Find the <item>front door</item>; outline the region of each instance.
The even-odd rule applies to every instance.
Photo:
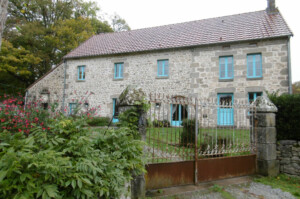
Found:
[[[233,94],[231,93],[227,94],[218,94],[218,125],[225,126],[230,126],[234,125],[234,118],[233,99]]]
[[[179,104],[171,104],[171,126],[181,126],[182,124],[182,120],[188,118],[188,115],[187,106],[186,106]]]

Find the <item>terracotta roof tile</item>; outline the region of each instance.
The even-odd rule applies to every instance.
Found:
[[[113,33],[103,33],[92,37],[64,57],[65,58],[69,58],[93,56],[117,54],[165,49],[204,45],[230,42],[251,40],[272,38],[292,35],[291,31],[280,13],[270,14],[265,11],[260,11],[234,15],[195,21],[168,25]]]

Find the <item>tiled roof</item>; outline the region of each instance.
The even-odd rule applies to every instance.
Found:
[[[221,17],[181,23],[155,27],[112,33],[103,33],[92,37],[82,44],[77,48],[65,56],[65,58],[85,57],[90,56],[107,55],[146,51],[184,47],[223,43],[238,41],[244,41],[251,40],[272,38],[292,35],[291,31],[280,13],[268,14],[265,10],[261,11],[247,13]]]

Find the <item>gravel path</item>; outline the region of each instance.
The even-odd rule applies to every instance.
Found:
[[[258,183],[252,182],[249,184],[232,185],[225,187],[224,191],[225,191],[231,194],[234,198],[239,199],[297,199],[289,193],[288,192],[284,192],[280,189],[274,189],[270,187],[272,186],[265,185]],[[215,192],[211,190],[201,190],[203,191],[192,192],[174,196],[168,197],[162,197],[165,199],[174,199],[172,198],[181,199],[224,199],[220,193],[219,192]]]

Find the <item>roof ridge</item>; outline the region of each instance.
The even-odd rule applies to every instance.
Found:
[[[221,16],[217,17],[213,17],[201,19],[189,21],[174,23],[162,25],[149,27],[135,29],[126,31],[116,32],[112,32],[100,33],[93,36],[96,36],[104,35],[123,34],[137,31],[144,30],[157,28],[171,26],[181,24],[197,22],[201,21],[210,20],[226,17],[230,17],[238,15],[242,15],[246,14],[262,12],[266,12],[266,10],[260,10],[256,11],[253,11],[241,13],[228,15]]]

